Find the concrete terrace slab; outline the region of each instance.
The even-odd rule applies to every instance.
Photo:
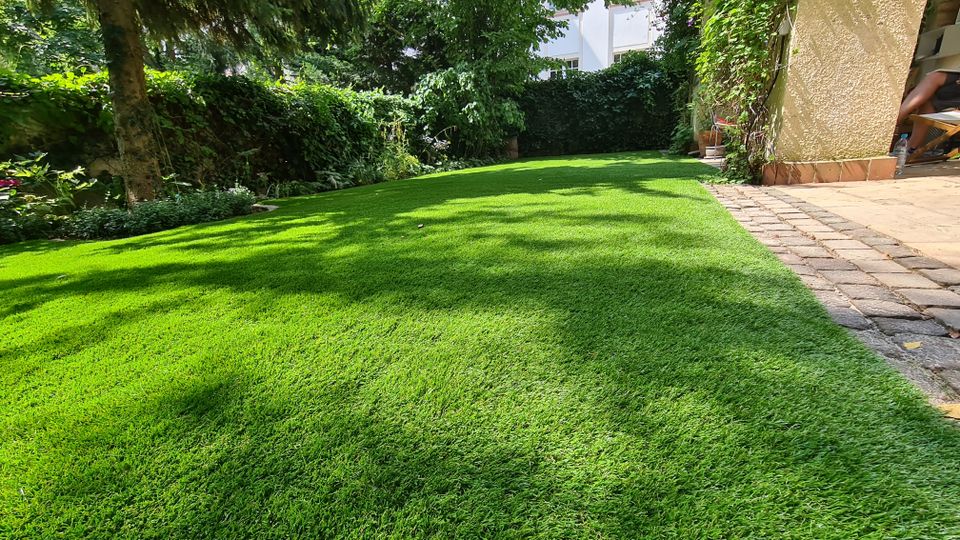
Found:
[[[894,238],[928,256],[960,269],[960,176],[923,176],[890,181],[872,182],[849,182],[787,186],[779,186],[776,190],[822,208],[842,217]],[[908,175],[921,174],[924,168],[908,169]]]

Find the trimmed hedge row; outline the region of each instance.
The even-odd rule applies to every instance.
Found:
[[[395,163],[399,159],[386,153],[409,155],[410,149],[395,144],[396,133],[413,128],[410,100],[375,92],[356,92],[318,85],[261,83],[244,77],[192,76],[167,72],[148,72],[148,91],[158,116],[158,130],[165,153],[161,169],[169,179],[199,187],[243,185],[261,194],[286,182],[324,183],[331,187],[379,181],[390,172],[369,165]],[[35,79],[4,72],[0,76],[0,156],[39,151],[48,153],[55,166],[94,165],[109,171],[116,155],[106,74],[82,76],[58,75]]]
[[[569,73],[566,77],[528,83],[519,102],[525,116],[526,130],[519,135],[520,155],[531,156],[594,153],[667,148],[678,119],[673,100],[679,82],[670,77],[657,62],[642,53],[633,53],[609,69],[594,73]]]

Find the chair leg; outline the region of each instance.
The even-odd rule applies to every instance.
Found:
[[[927,152],[943,143],[951,138],[960,131],[960,125],[957,125],[946,131],[941,135],[929,142],[916,149],[913,154],[908,156],[907,163],[910,164],[926,161],[941,161],[939,158],[935,160],[927,158],[925,161],[922,156]]]

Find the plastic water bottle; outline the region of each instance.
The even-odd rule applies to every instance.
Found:
[[[896,144],[893,150],[893,156],[897,158],[896,175],[899,176],[903,174],[908,154],[908,134],[902,134],[900,139]]]

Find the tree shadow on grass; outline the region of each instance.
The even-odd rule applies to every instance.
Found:
[[[594,194],[592,178],[540,188],[504,194],[484,186],[423,186],[423,199],[397,192],[372,205],[369,193],[297,200],[268,220],[243,222],[246,234],[147,239],[121,267],[82,274],[61,283],[18,281],[14,290],[36,296],[35,309],[54,299],[86,306],[139,301],[144,307],[127,320],[111,314],[78,326],[53,328],[1,355],[4,363],[45,346],[62,330],[72,337],[52,347],[88,361],[97,382],[95,399],[59,402],[54,388],[43,393],[49,404],[10,429],[21,439],[42,425],[26,501],[17,501],[14,520],[41,533],[70,527],[79,534],[200,537],[259,536],[617,537],[805,536],[937,536],[955,525],[960,446],[959,432],[938,419],[907,383],[835,325],[793,275],[694,188],[655,180],[646,189],[682,194],[620,205],[621,182],[607,178]],[[127,343],[154,340],[142,333],[153,309],[170,353],[151,360],[170,365],[161,377],[140,366],[117,371],[114,359],[83,350],[123,352]],[[184,294],[167,305],[149,305],[150,294],[173,287]],[[216,313],[200,331],[187,314]],[[54,357],[45,369],[69,379],[80,375],[58,370]],[[279,227],[258,239],[246,238],[259,227]]]

